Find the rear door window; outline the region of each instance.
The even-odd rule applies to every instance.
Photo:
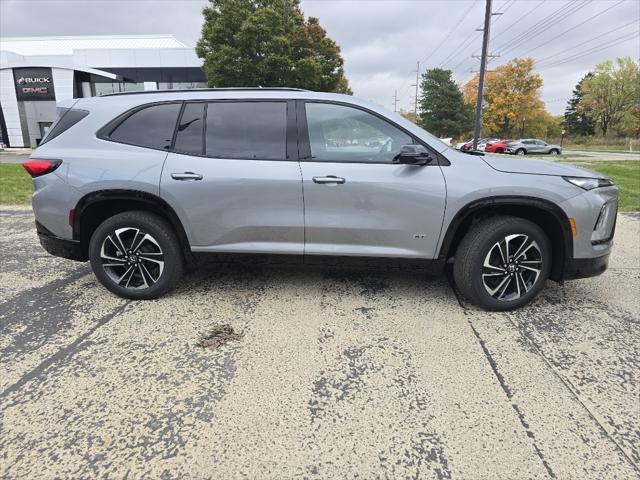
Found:
[[[113,141],[149,148],[165,150],[169,150],[171,146],[174,130],[181,107],[181,103],[168,103],[149,106],[137,111],[128,117],[116,127],[109,137]]]
[[[286,128],[287,106],[286,102],[261,102],[212,102],[208,104],[206,114],[206,134],[205,143],[207,156],[216,158],[239,159],[286,160]]]
[[[174,150],[177,153],[196,155],[203,155],[204,151],[204,117],[205,103],[187,103],[184,109],[177,128],[176,138]]]

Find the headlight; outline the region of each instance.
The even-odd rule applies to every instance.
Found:
[[[564,176],[563,179],[574,185],[587,190],[591,190],[595,188],[613,186],[614,184],[611,180],[603,178],[597,178],[575,177],[570,177]]]

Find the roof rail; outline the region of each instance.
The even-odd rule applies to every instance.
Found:
[[[303,92],[308,90],[298,88],[284,87],[256,87],[229,87],[207,88],[179,89],[148,90],[131,91],[112,93],[101,95],[100,97],[126,95],[145,94],[168,93],[193,92],[204,92],[227,91],[292,91]]]

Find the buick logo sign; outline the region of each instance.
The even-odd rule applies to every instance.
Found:
[[[55,100],[54,88],[52,76],[51,68],[31,67],[33,68],[16,68],[13,70],[15,83],[16,95],[18,101],[48,101]]]
[[[37,83],[50,83],[50,78],[46,77],[20,77],[16,82],[20,85],[24,84]]]

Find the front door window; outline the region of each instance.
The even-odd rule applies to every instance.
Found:
[[[334,104],[308,102],[306,106],[306,116],[308,128],[311,153],[311,160],[321,162],[382,163],[392,163],[394,158],[400,152],[402,145],[413,144],[413,139],[408,135],[381,118],[360,109]]]

